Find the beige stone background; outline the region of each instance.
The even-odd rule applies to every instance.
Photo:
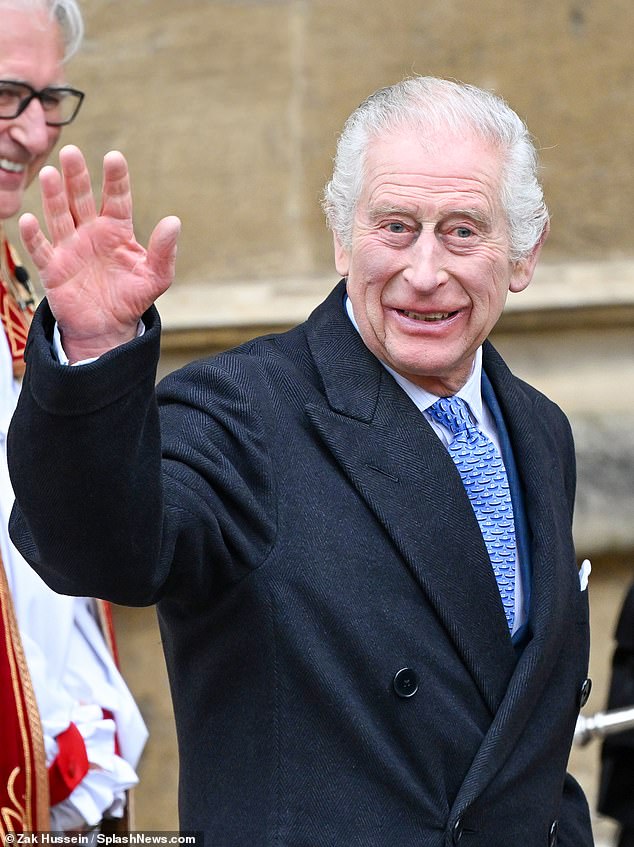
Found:
[[[455,77],[499,92],[528,123],[541,149],[545,190],[552,214],[552,232],[533,286],[511,300],[494,339],[517,373],[549,393],[570,415],[579,448],[579,497],[575,528],[579,558],[592,557],[591,595],[593,640],[591,673],[596,683],[586,713],[604,708],[615,619],[634,565],[634,166],[634,4],[629,0],[399,0],[119,0],[83,0],[88,35],[82,54],[69,66],[69,80],[87,91],[85,107],[64,138],[83,147],[98,184],[102,154],[115,147],[127,154],[136,191],[135,219],[140,240],[145,241],[158,217],[175,212],[184,221],[176,283],[159,303],[166,329],[161,370],[268,328],[281,328],[302,319],[335,281],[330,239],[318,205],[343,120],[371,90],[413,73]],[[125,671],[152,730],[137,794],[137,824],[140,829],[176,828],[176,755],[168,694],[153,610],[117,610]],[[600,744],[574,749],[571,764],[594,805]],[[613,844],[613,826],[596,816],[597,845]]]

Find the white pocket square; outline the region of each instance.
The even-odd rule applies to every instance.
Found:
[[[587,590],[589,578],[592,568],[590,560],[586,559],[582,563],[579,571],[580,589],[582,591]]]

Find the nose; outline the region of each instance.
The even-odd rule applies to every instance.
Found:
[[[47,126],[45,112],[39,100],[33,99],[22,113],[12,121],[10,132],[12,139],[35,156],[47,152],[51,143],[51,135],[57,130]]]
[[[434,231],[423,230],[410,248],[406,267],[403,272],[404,279],[413,287],[422,292],[432,291],[449,280],[449,274],[443,265],[446,257],[446,250]]]

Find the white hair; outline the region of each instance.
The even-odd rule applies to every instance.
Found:
[[[64,62],[76,53],[80,46],[84,35],[84,25],[81,10],[76,0],[0,0],[0,8],[9,7],[28,10],[41,9],[49,15],[50,19],[59,25],[62,35],[64,47]]]
[[[431,77],[411,77],[391,86],[380,89],[366,99],[351,115],[346,122],[338,142],[332,177],[324,189],[323,206],[329,226],[345,248],[350,249],[355,211],[363,185],[366,156],[371,141],[402,128],[412,128],[427,132],[444,128],[451,134],[458,135],[470,131],[500,149],[503,159],[500,193],[500,199],[507,218],[512,260],[528,256],[539,241],[548,223],[549,218],[538,176],[538,159],[535,147],[525,124],[503,99],[492,93],[464,83]]]

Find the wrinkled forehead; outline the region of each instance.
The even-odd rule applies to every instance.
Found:
[[[467,123],[458,125],[448,122],[426,120],[424,117],[414,122],[408,121],[383,128],[379,127],[369,133],[363,156],[364,163],[380,149],[407,143],[417,150],[421,163],[455,151],[459,157],[461,149],[480,149],[488,155],[496,155],[501,169],[505,159],[505,151],[500,140]]]
[[[406,126],[375,134],[366,146],[361,172],[361,193],[366,192],[376,181],[389,180],[391,175],[398,179],[404,176],[416,183],[428,180],[437,182],[483,180],[496,195],[500,188],[504,168],[505,156],[500,146],[476,131],[466,129],[461,134],[447,127],[417,127]]]

